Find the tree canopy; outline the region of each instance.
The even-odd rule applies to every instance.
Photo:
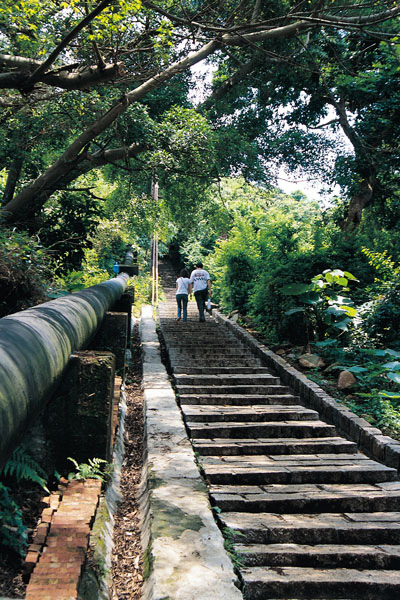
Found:
[[[349,194],[350,204],[347,226],[359,221],[362,208],[375,197],[386,197],[396,181],[398,86],[398,19],[400,8],[391,1],[341,3],[337,1],[281,2],[197,1],[104,0],[96,4],[78,0],[30,2],[5,0],[0,9],[0,77],[3,141],[0,150],[7,175],[2,208],[3,218],[9,222],[29,222],[32,229],[51,195],[79,188],[83,176],[107,165],[125,172],[127,180],[143,184],[155,171],[167,185],[176,186],[178,176],[209,182],[230,174],[242,174],[249,180],[267,182],[274,164],[285,162],[294,168],[308,168],[342,184]],[[201,106],[190,104],[190,67],[202,61],[212,62],[215,72],[212,92]],[[330,106],[336,114],[327,127],[341,127],[353,148],[345,154],[337,151],[331,137],[320,135]],[[323,162],[328,149],[336,153],[331,170]]]

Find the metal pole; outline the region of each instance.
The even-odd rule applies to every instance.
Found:
[[[154,233],[152,242],[153,246],[152,263],[152,305],[158,302],[158,242],[157,235],[158,234]],[[159,190],[157,175],[153,173],[151,185],[151,192],[153,201],[158,202],[158,188]]]

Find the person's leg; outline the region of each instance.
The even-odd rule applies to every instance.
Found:
[[[177,319],[179,320],[181,317],[182,299],[182,295],[181,294],[177,294],[176,296],[177,304]]]
[[[203,299],[203,320],[205,320],[205,316],[204,312],[206,308],[206,304],[208,296],[208,288],[207,288],[203,290],[202,289]]]
[[[189,295],[185,294],[183,295],[182,296],[183,315],[183,321],[187,321],[187,310],[188,300],[188,296]]]
[[[204,311],[204,301],[203,290],[201,290],[194,293],[199,313],[199,321],[203,321],[205,320]]]

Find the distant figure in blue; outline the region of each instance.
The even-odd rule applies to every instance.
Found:
[[[199,313],[199,322],[205,322],[205,304],[209,296],[211,296],[211,281],[209,273],[203,269],[203,264],[199,261],[196,265],[196,269],[192,271],[190,278],[190,284],[189,293],[191,293],[192,289],[195,297]]]
[[[177,312],[177,321],[181,320],[182,310],[183,308],[183,321],[186,322],[187,320],[187,310],[189,287],[190,282],[188,270],[182,269],[176,282],[176,288]]]

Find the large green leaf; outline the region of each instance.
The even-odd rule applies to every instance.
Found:
[[[394,362],[389,362],[382,365],[382,367],[395,371],[400,370],[400,362],[398,361],[392,361]]]
[[[400,383],[400,373],[390,372],[386,374],[388,378],[396,383]]]
[[[359,281],[356,277],[347,271],[344,271],[344,275],[348,280]]]
[[[352,318],[356,316],[357,312],[357,308],[356,310],[354,307],[342,305],[338,308],[341,308],[347,315],[347,316]]]
[[[352,321],[350,320],[352,319],[348,318],[343,319],[343,320],[332,324],[334,327],[343,331],[347,331],[348,329],[348,324]]]
[[[398,351],[391,349],[386,349],[383,351],[385,354],[389,354],[391,356],[396,357],[400,357],[400,351]]]
[[[379,396],[381,396],[393,399],[400,399],[400,394],[395,392],[385,391],[380,391],[379,394]]]
[[[318,292],[313,291],[305,294],[302,294],[300,298],[299,299],[306,304],[312,305],[320,303],[323,301]]]
[[[304,312],[304,308],[302,307],[298,307],[290,309],[286,311],[285,310],[285,314],[289,316],[300,312]]]
[[[342,370],[346,370],[353,373],[360,373],[368,371],[369,370],[365,367],[363,367],[356,365],[350,366],[342,365],[338,365],[337,368]]]
[[[330,314],[336,316],[342,316],[346,313],[345,312],[342,308],[335,306],[331,306],[325,311],[324,311],[325,313]]]
[[[312,284],[296,283],[291,283],[293,284],[289,284],[282,287],[281,290],[284,295],[301,295],[311,291],[315,288]]]

